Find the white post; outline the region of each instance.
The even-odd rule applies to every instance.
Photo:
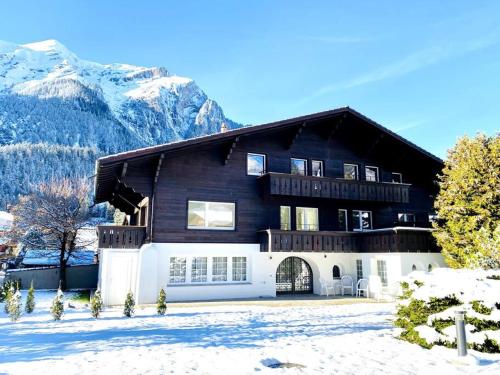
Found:
[[[467,355],[467,346],[465,326],[465,311],[455,311],[455,322],[456,328],[457,344],[458,356],[462,357]]]

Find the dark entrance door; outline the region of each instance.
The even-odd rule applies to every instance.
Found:
[[[310,266],[302,259],[298,257],[288,257],[282,261],[278,267],[276,274],[276,288],[277,294],[294,293],[313,293],[313,287],[312,272]]]

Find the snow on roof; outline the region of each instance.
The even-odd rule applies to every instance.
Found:
[[[26,266],[29,265],[42,265],[46,266],[57,265],[59,264],[59,252],[57,251],[40,249],[30,249],[32,250],[27,250],[21,263]],[[87,250],[83,250],[74,252],[70,257],[67,264],[70,265],[81,265],[94,264],[94,251]]]
[[[5,230],[10,229],[11,226],[13,221],[13,215],[5,211],[0,211],[0,230]]]

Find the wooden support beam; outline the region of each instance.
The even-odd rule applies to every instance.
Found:
[[[287,145],[287,149],[290,149],[295,143],[298,139],[300,135],[303,131],[307,124],[305,121],[296,129],[296,130],[292,136],[288,144]]]
[[[158,181],[160,172],[164,157],[164,153],[160,154],[157,164],[156,171],[155,169],[155,174],[153,180],[153,195],[156,191],[157,183]]]
[[[382,133],[380,133],[375,139],[370,146],[366,152],[366,155],[367,157],[371,155],[371,154],[374,150],[376,147],[384,137],[384,134]]]
[[[227,165],[230,159],[233,152],[239,141],[240,137],[238,136],[239,137],[235,137],[235,138],[230,146],[227,150],[225,154],[224,163],[224,165]]]
[[[343,114],[337,121],[330,133],[328,137],[329,140],[333,138],[334,136],[338,131],[342,125],[347,115],[345,114]]]

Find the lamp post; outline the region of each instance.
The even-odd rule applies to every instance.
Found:
[[[458,356],[462,357],[467,355],[467,346],[465,326],[465,311],[461,310],[462,311],[456,311],[455,314],[456,335],[457,339],[457,344]]]

